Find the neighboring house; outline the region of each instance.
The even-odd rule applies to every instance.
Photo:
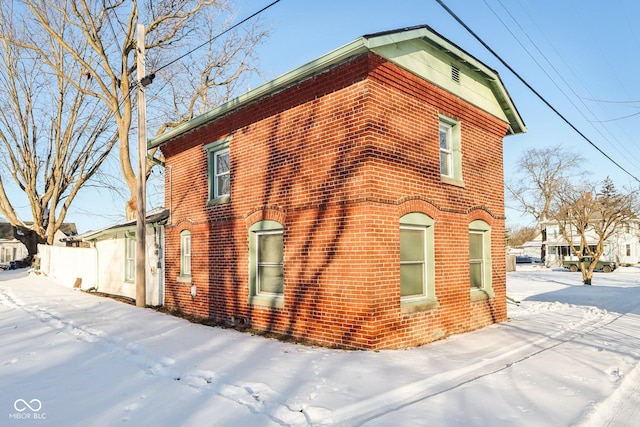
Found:
[[[23,259],[28,255],[27,249],[22,242],[14,238],[14,227],[9,223],[0,223],[0,268],[7,268],[11,261]],[[64,245],[60,240],[77,234],[76,224],[72,223],[63,223],[59,230],[54,234],[54,245]],[[33,223],[26,223],[26,225],[30,225]]]
[[[95,284],[85,283],[83,287],[94,287],[97,291],[109,294],[123,296],[135,299],[136,295],[135,271],[136,263],[136,221],[134,220],[97,231],[84,234],[82,241],[90,243],[91,248],[95,248],[96,256],[96,268]],[[146,260],[147,268],[145,276],[146,282],[146,304],[156,306],[163,304],[164,294],[164,262],[163,258],[164,238],[164,226],[169,215],[168,209],[159,213],[147,216],[146,229]]]
[[[635,264],[640,263],[640,220],[636,219],[628,222],[614,232],[614,234],[604,243],[604,253],[601,259],[609,261],[615,261],[621,264]],[[549,267],[557,267],[561,266],[564,259],[575,259],[576,255],[572,250],[566,239],[560,233],[560,226],[558,222],[550,220],[544,223],[546,230],[546,240],[544,243],[546,250],[545,265]],[[586,235],[588,245],[595,247],[599,239],[597,235],[588,229]],[[578,248],[580,244],[580,235],[575,229],[567,231],[572,238],[573,244]]]
[[[166,159],[166,204],[172,211],[166,230],[166,306],[199,316],[333,346],[368,349],[413,346],[506,320],[503,160],[502,145],[504,136],[525,132],[525,126],[497,73],[425,26],[364,36],[150,141],[149,147],[160,147]]]

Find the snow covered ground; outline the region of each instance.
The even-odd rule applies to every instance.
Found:
[[[580,274],[520,265],[518,271],[508,274],[508,295],[522,304],[509,304],[510,321],[421,347],[398,351],[352,352],[290,344],[229,330],[196,325],[174,317],[76,291],[25,271],[0,272],[0,426],[25,426],[323,426],[327,425],[350,426],[631,426],[640,418],[640,267],[626,267],[609,274],[596,273],[592,287],[581,285]]]

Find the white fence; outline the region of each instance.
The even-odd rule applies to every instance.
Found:
[[[63,247],[58,246],[38,245],[38,256],[40,260],[40,271],[47,276],[68,287],[73,287],[77,286],[84,290],[93,289],[107,294],[123,296],[135,299],[136,295],[136,288],[135,283],[124,279],[124,239],[107,239],[97,242],[97,247],[89,248]],[[155,252],[154,240],[147,235],[147,251],[146,292],[146,303],[153,306],[163,305],[164,297],[164,275],[159,251]]]
[[[66,286],[73,287],[81,279],[80,285],[82,289],[89,289],[93,287],[97,287],[98,280],[98,275],[97,252],[95,248],[80,248],[44,245],[38,245],[38,256],[40,259],[40,271],[49,277],[53,278],[57,281]]]

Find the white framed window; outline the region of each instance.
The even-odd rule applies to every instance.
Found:
[[[258,305],[281,308],[284,304],[284,227],[279,222],[268,220],[258,222],[249,228],[249,287],[250,303]]]
[[[256,241],[257,264],[256,279],[256,291],[257,295],[282,295],[284,286],[283,240],[283,233],[281,229],[274,231],[263,231],[255,233]]]
[[[484,232],[476,231],[470,231],[470,248],[469,252],[470,260],[470,284],[471,288],[483,289],[485,280],[484,279],[485,266],[484,257],[485,250],[484,245]]]
[[[229,202],[231,193],[231,180],[230,145],[231,137],[228,137],[207,145],[204,148],[207,153],[208,163],[208,178],[209,189],[208,200],[214,204]]]
[[[230,193],[230,176],[229,153],[229,149],[217,151],[213,154],[214,158],[213,178],[214,182],[214,191],[213,198],[220,198],[224,196],[228,196]]]
[[[413,212],[400,217],[400,296],[403,303],[428,300],[435,301],[434,234],[434,221],[425,214],[418,212]]]
[[[453,177],[453,157],[452,134],[452,126],[448,123],[440,122],[439,127],[440,160],[440,169],[441,175],[448,177]]]
[[[400,276],[401,298],[422,297],[426,295],[426,227],[400,225]]]
[[[127,235],[125,237],[125,282],[135,282],[136,258],[135,254],[136,252],[136,241],[135,237]]]
[[[460,132],[460,123],[444,116],[440,116],[439,123],[439,141],[440,163],[440,169],[441,177],[449,181],[462,181],[461,149]]]
[[[485,293],[492,293],[491,272],[491,239],[490,226],[485,222],[481,220],[476,220],[471,223],[469,227],[469,252],[470,274],[470,287],[472,291],[482,291]]]
[[[187,230],[181,231],[180,238],[181,259],[180,268],[180,276],[191,276],[192,242],[191,232]]]

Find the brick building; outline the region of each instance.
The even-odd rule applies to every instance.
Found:
[[[370,349],[419,345],[506,319],[503,171],[502,142],[505,135],[525,133],[525,126],[497,73],[427,27],[423,26],[364,36],[150,141],[149,147],[160,147],[166,159],[166,205],[172,211],[166,230],[166,306],[202,317],[242,324],[331,346]]]

